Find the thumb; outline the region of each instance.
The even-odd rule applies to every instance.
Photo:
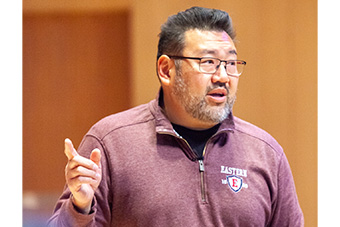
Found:
[[[96,164],[97,164],[98,167],[100,167],[101,151],[97,148],[96,148],[91,152],[90,159]]]
[[[71,140],[67,138],[66,140],[65,138],[65,148],[64,152],[68,159],[69,160],[73,159],[74,157],[78,155],[77,151],[74,148],[73,144]]]

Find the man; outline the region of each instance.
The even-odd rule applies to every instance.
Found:
[[[53,226],[303,226],[303,216],[299,205],[291,172],[286,158],[280,145],[266,132],[232,115],[232,107],[234,103],[239,78],[246,63],[237,59],[237,52],[233,40],[235,36],[229,15],[224,11],[194,7],[169,18],[161,29],[157,58],[157,71],[161,86],[159,97],[151,102],[103,119],[93,126],[85,136],[77,152],[73,147],[72,143],[69,139],[65,139],[65,153],[68,158],[65,174],[67,186],[56,206],[55,212],[48,223]]]

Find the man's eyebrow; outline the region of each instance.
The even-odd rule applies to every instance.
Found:
[[[229,51],[230,54],[233,54],[237,55],[236,49],[235,51],[234,49]]]
[[[217,53],[217,51],[215,50],[203,49],[205,50],[200,51],[200,54],[212,54],[212,55]],[[237,55],[237,53],[235,49],[231,49],[233,50],[229,50],[228,53],[230,54]]]
[[[200,53],[201,54],[216,54],[216,51],[215,50],[203,49],[205,50],[201,50]]]

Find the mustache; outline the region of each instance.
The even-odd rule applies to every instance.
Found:
[[[217,82],[217,83],[212,84],[207,87],[206,92],[206,93],[210,92],[210,91],[215,89],[222,88],[226,90],[227,91],[227,95],[229,95],[230,91],[229,90],[229,86],[228,86],[224,83]]]

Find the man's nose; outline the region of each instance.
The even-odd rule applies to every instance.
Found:
[[[216,72],[213,74],[212,78],[212,82],[214,83],[218,82],[223,83],[229,83],[230,79],[227,73],[226,64],[225,62],[221,62],[221,63],[218,67]]]

